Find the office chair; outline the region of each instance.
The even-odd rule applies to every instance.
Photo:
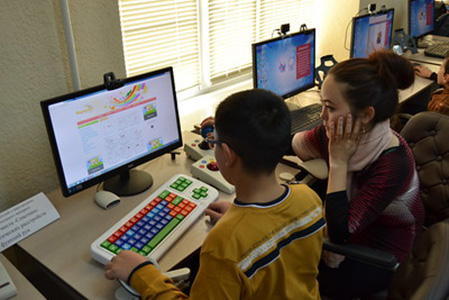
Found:
[[[449,116],[438,113],[426,111],[414,115],[405,125],[401,132],[401,134],[408,143],[413,153],[420,183],[421,195],[425,208],[425,226],[429,226],[434,223],[449,218],[449,120]]]
[[[447,279],[447,275],[449,271],[449,219],[447,219],[436,223],[429,227],[418,240],[410,254],[407,257],[399,266],[393,275],[388,291],[388,299],[396,300],[423,299],[448,299],[449,295],[449,284]]]
[[[433,112],[426,111],[414,115],[405,125],[401,134],[408,143],[415,158],[420,185],[421,195],[425,208],[425,227],[429,227],[418,240],[416,246],[406,259],[398,266],[395,257],[391,254],[364,246],[351,244],[335,244],[326,239],[322,249],[342,254],[348,257],[389,269],[395,272],[389,289],[389,299],[446,299],[449,295],[449,283],[444,280],[443,274],[449,270],[449,154],[449,116]],[[385,295],[372,296],[372,299],[384,299]]]
[[[319,66],[315,68],[315,75],[317,82],[318,80],[318,86],[320,90],[322,85],[327,74],[332,67],[337,64],[337,62],[333,56],[334,55],[325,55],[327,56],[322,56],[320,59],[320,64]]]

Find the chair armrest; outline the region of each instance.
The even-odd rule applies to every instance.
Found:
[[[398,263],[396,257],[392,254],[384,251],[361,245],[353,244],[339,244],[331,242],[328,237],[324,238],[323,249],[339,254],[344,255],[349,258],[370,264],[376,266],[383,268],[392,270],[396,269]]]

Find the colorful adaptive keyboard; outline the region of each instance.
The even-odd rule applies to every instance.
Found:
[[[201,216],[208,205],[218,199],[218,190],[190,176],[178,174],[163,184],[151,195],[91,244],[91,257],[105,265],[116,254],[123,250],[132,250],[144,256],[149,256],[155,260],[159,259],[184,232]]]

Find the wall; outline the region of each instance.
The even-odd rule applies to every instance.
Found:
[[[0,211],[1,211],[41,191],[47,192],[58,187],[58,183],[52,156],[40,108],[40,101],[73,91],[73,87],[61,14],[60,2],[56,0],[1,0],[0,5],[0,47],[1,51],[0,66],[0,118],[2,122],[0,130]],[[77,50],[82,88],[102,83],[102,74],[113,70],[118,77],[125,76],[117,1],[85,0],[69,1],[75,40]]]
[[[394,14],[393,31],[401,28],[408,32],[408,10],[407,6],[408,4],[408,0],[360,0],[360,9],[369,7],[367,6],[372,3],[376,4],[376,9],[379,10],[383,4],[387,9],[394,8],[395,10]]]
[[[332,54],[338,62],[349,58],[350,34],[350,27],[349,27],[346,38],[346,29],[348,25],[359,10],[359,0],[345,0],[341,1],[325,0],[321,1],[321,6],[317,12],[317,19],[319,19],[317,30],[317,34],[319,41],[317,45],[317,57]]]

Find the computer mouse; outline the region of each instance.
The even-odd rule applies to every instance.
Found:
[[[94,195],[94,199],[97,204],[101,207],[105,209],[109,209],[119,204],[121,200],[120,199],[117,195],[111,192],[104,190],[100,190]]]

